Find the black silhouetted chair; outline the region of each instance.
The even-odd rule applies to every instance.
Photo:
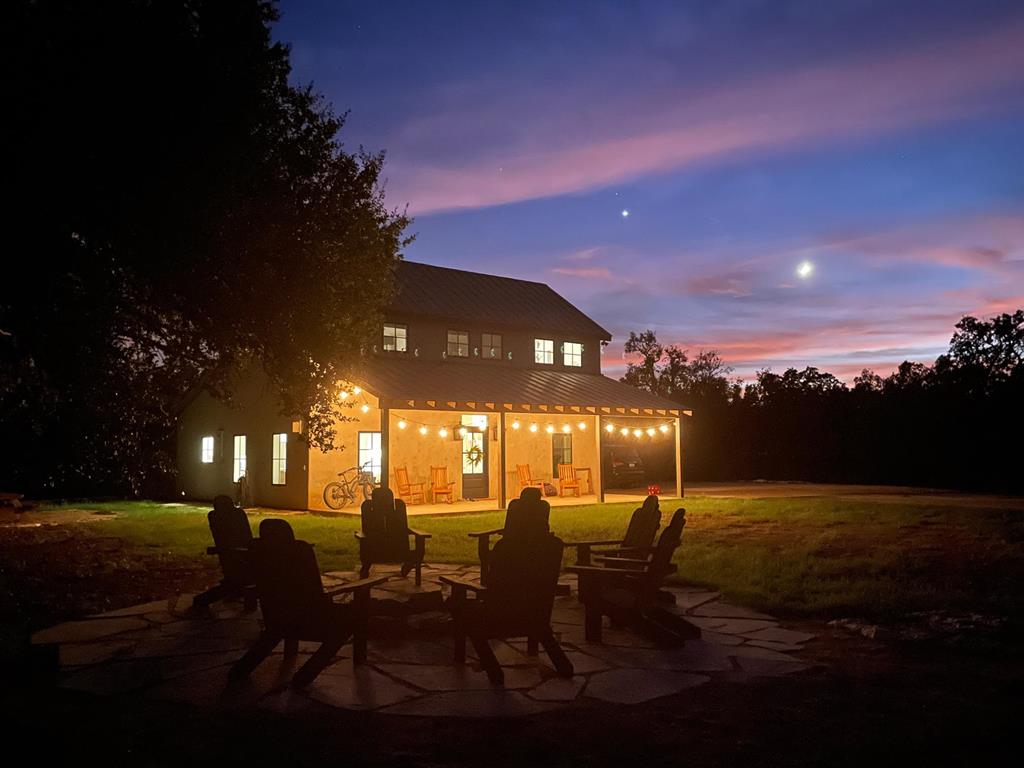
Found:
[[[401,564],[401,576],[406,576],[410,570],[415,569],[415,585],[421,586],[421,570],[425,554],[425,542],[431,535],[408,527],[406,504],[402,499],[395,500],[392,490],[385,488],[374,488],[371,498],[362,502],[361,511],[362,531],[355,534],[358,541],[361,566],[361,578],[368,578],[372,564]],[[410,536],[414,541],[410,547]]]
[[[291,526],[282,519],[266,519],[260,525],[260,538],[254,542],[252,559],[264,627],[260,636],[250,649],[231,669],[230,675],[233,680],[247,676],[284,640],[285,657],[295,657],[299,640],[322,643],[293,677],[292,684],[297,687],[307,686],[328,665],[343,645],[351,640],[353,647],[353,663],[358,665],[366,661],[366,642],[371,588],[386,581],[386,577],[356,581],[324,591],[313,547],[307,542],[295,539]],[[334,596],[353,593],[352,601],[346,604],[333,602]]]
[[[594,557],[600,566],[571,566],[567,569],[579,576],[579,596],[585,607],[585,637],[588,642],[600,642],[602,633],[602,617],[607,614],[615,624],[624,624],[643,632],[651,628],[645,614],[660,603],[660,591],[665,579],[678,570],[671,560],[681,541],[682,532],[685,525],[685,510],[680,509],[675,512],[669,525],[663,529],[656,544],[640,556],[631,558],[617,557]]]
[[[504,528],[478,532],[471,532],[467,535],[477,540],[482,584],[487,584],[492,537],[514,535],[521,533],[525,535],[536,535],[549,533],[550,504],[543,499],[540,489],[535,487],[527,487],[522,490],[519,498],[511,501],[508,505]]]
[[[464,664],[466,637],[470,639],[492,684],[501,685],[504,680],[503,672],[489,644],[489,639],[527,636],[529,654],[536,655],[538,643],[543,645],[559,676],[572,677],[573,665],[563,651],[551,628],[550,619],[561,563],[564,542],[547,532],[519,535],[507,530],[489,553],[489,577],[487,586],[442,576],[441,581],[451,586],[452,592],[448,605],[453,617],[455,661]],[[475,599],[469,599],[469,592],[474,592]]]
[[[658,497],[650,494],[644,501],[642,506],[634,510],[623,539],[566,542],[566,547],[576,547],[576,565],[586,566],[591,564],[591,558],[594,554],[608,558],[615,557],[633,557],[645,555],[652,545],[660,523],[661,514]]]
[[[214,508],[208,514],[208,521],[215,546],[207,548],[207,554],[218,556],[223,578],[220,583],[193,598],[193,606],[206,607],[219,600],[244,596],[246,610],[254,610],[256,606],[255,581],[251,560],[251,549],[254,539],[245,510],[235,506],[231,498],[225,495],[220,495],[214,498]]]

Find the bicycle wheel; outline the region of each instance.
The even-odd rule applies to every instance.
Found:
[[[336,510],[340,510],[346,505],[349,500],[349,495],[345,486],[341,483],[336,481],[332,481],[325,486],[323,494],[324,503],[329,509]]]

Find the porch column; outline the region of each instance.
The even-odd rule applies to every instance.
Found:
[[[676,417],[675,422],[675,440],[676,462],[676,487],[679,498],[683,498],[684,494],[682,465],[682,448],[681,425],[681,417]]]
[[[506,477],[506,467],[505,444],[506,437],[505,432],[506,415],[503,409],[499,414],[498,440],[499,444],[498,447],[500,471],[500,492],[499,496],[501,509],[505,509],[507,500]]]
[[[389,438],[390,432],[390,409],[386,407],[380,407],[381,456],[381,488],[389,488],[390,464],[389,456],[390,452]]]
[[[595,437],[597,453],[596,466],[596,478],[597,500],[600,504],[605,502],[603,479],[603,455],[602,451],[603,429],[600,413],[596,418],[596,422]]]

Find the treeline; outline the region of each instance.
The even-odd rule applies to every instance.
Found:
[[[694,416],[684,421],[685,474],[688,480],[798,480],[839,483],[877,483],[1014,492],[1024,492],[1024,309],[985,321],[968,316],[957,323],[948,350],[931,365],[906,361],[887,378],[865,369],[850,387],[833,375],[811,367],[777,373],[762,369],[751,383],[729,378],[732,372],[715,351],[702,351],[693,358],[681,347],[660,345],[653,331],[631,334],[624,350],[638,357],[621,380],[667,397],[694,409]]]

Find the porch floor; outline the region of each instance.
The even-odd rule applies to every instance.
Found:
[[[464,514],[500,510],[498,498],[471,500],[461,500],[450,503],[407,504],[407,512],[409,516],[431,516]],[[598,503],[597,494],[583,494],[579,497],[571,496],[549,496],[545,498],[552,507],[567,506],[592,505]],[[620,491],[618,492],[605,492],[605,503],[618,503],[635,501],[647,493]],[[352,506],[340,510],[336,514],[360,515],[359,506]],[[668,498],[674,496],[670,487],[661,497]],[[518,494],[509,494],[509,500],[516,498]]]

